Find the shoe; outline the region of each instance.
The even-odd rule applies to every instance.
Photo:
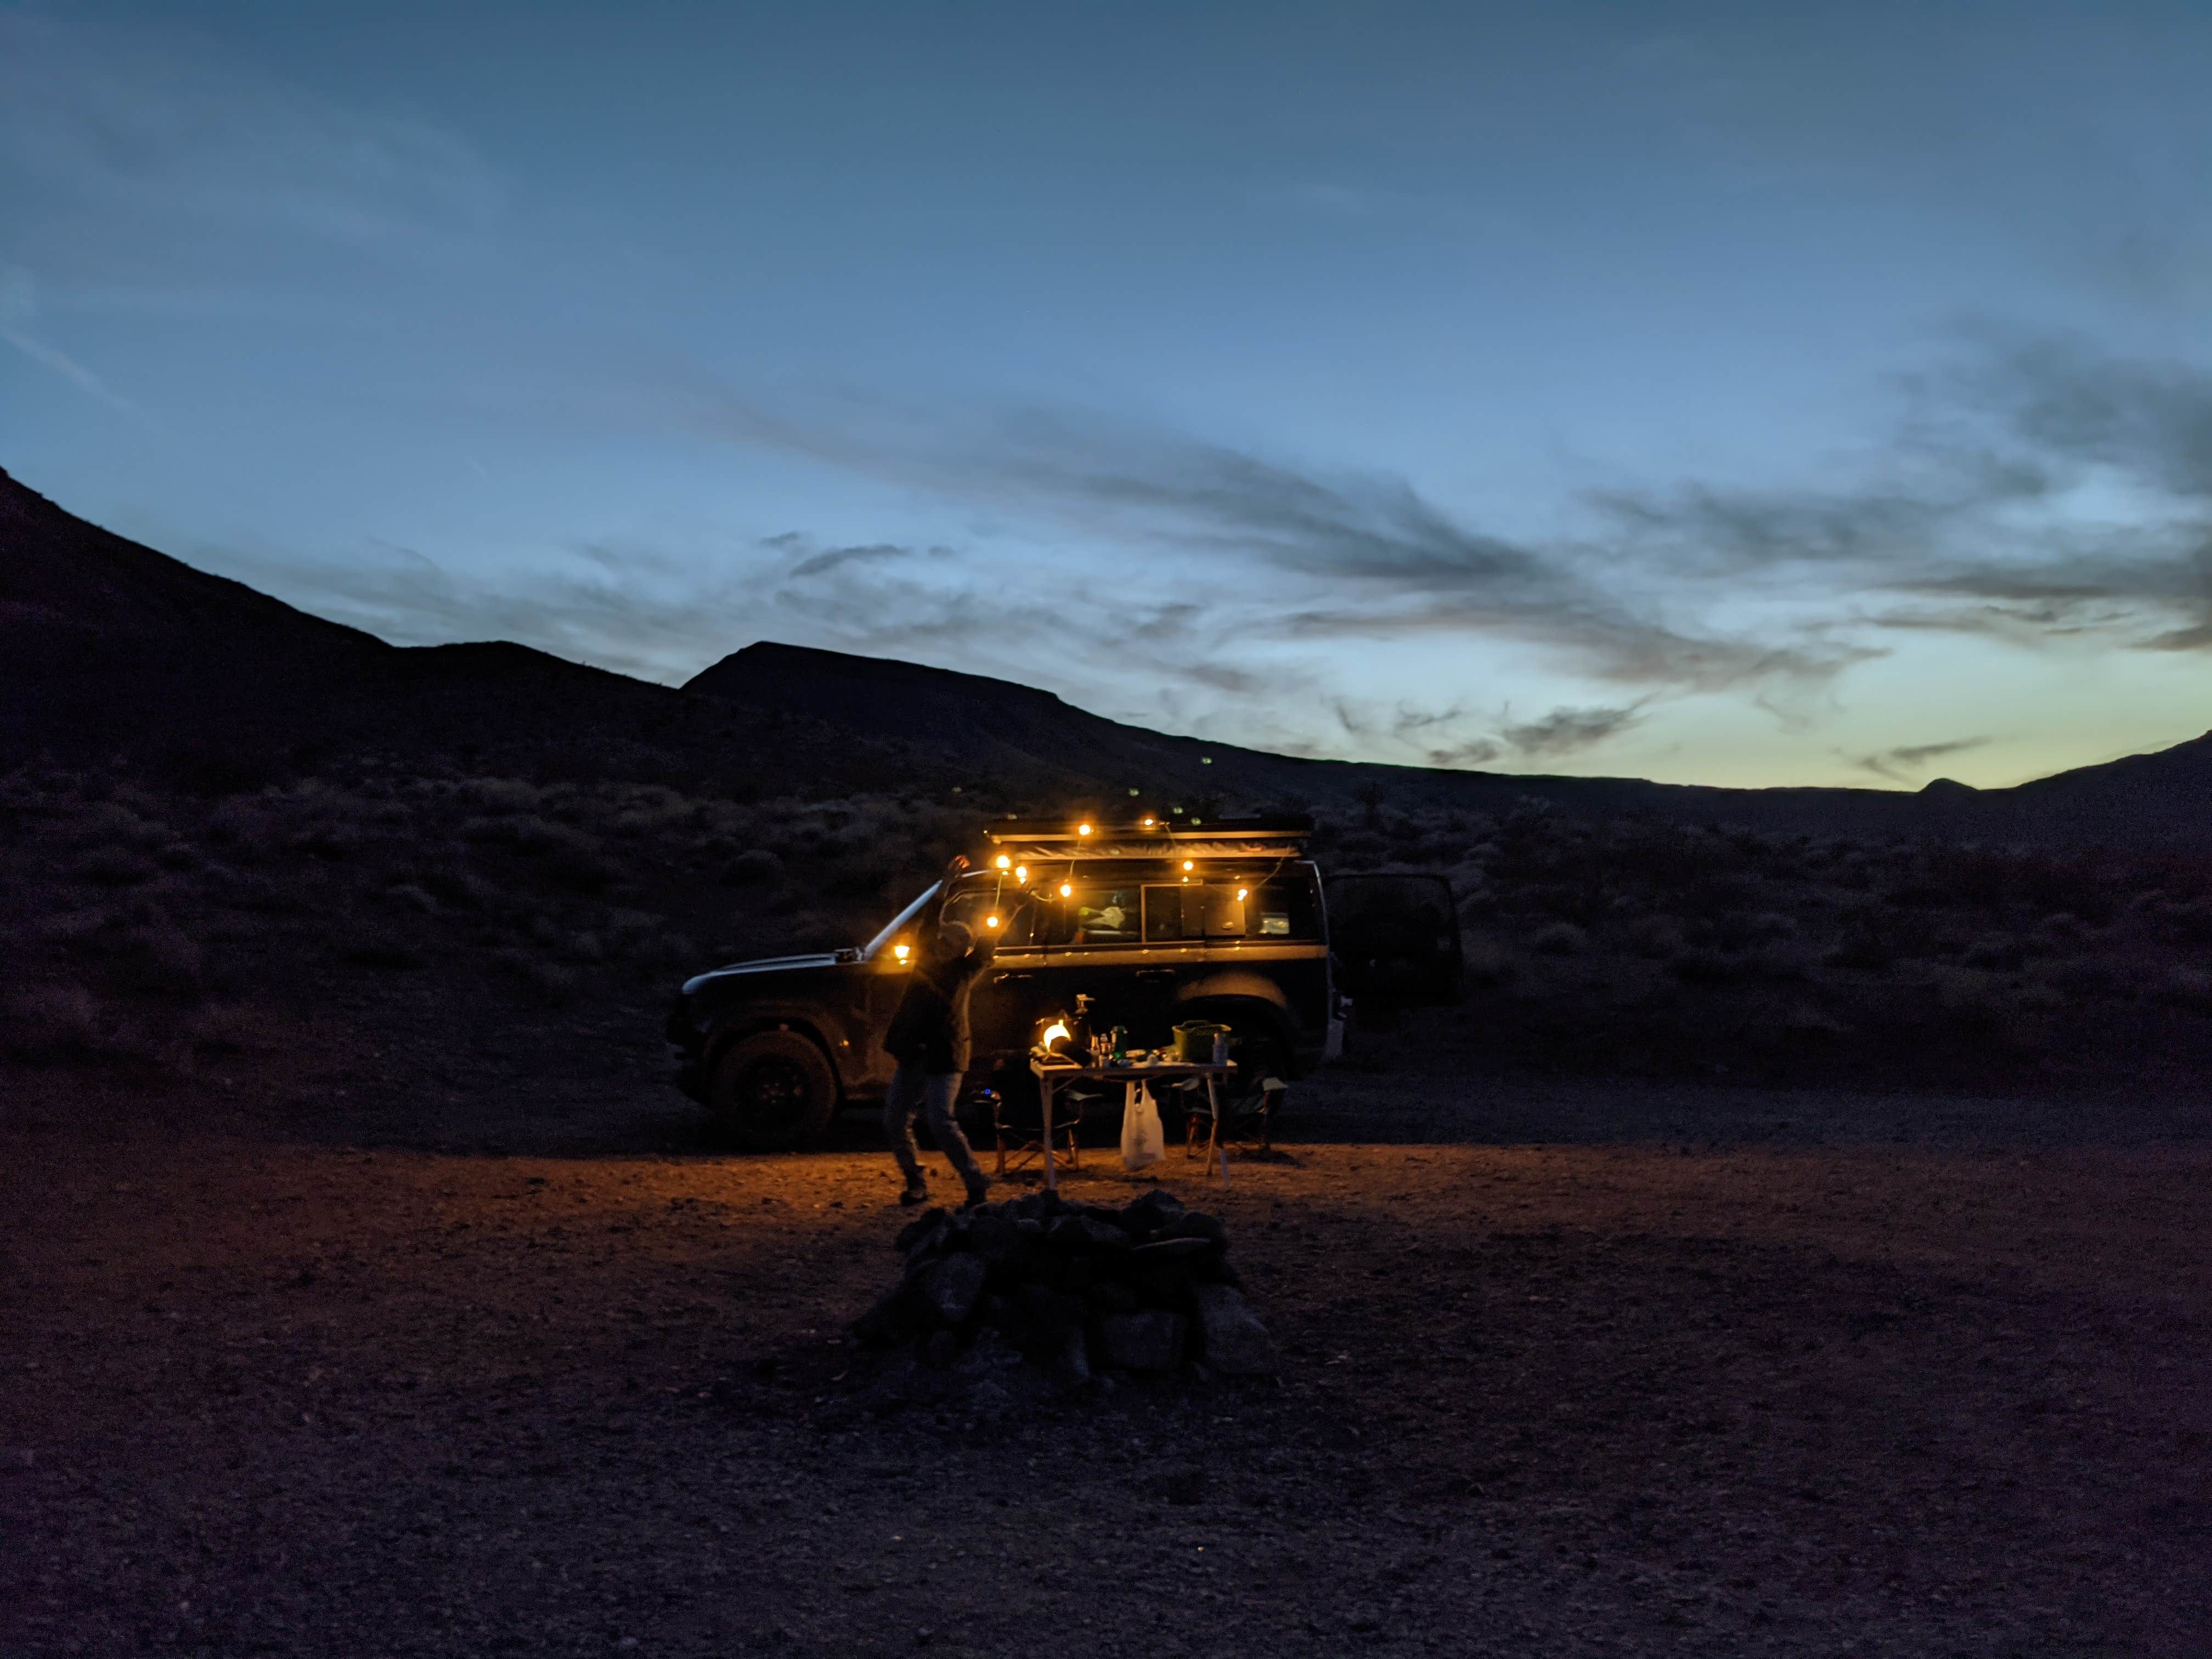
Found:
[[[988,1201],[989,1178],[979,1176],[966,1182],[966,1200],[962,1208],[972,1209],[980,1206]]]
[[[927,1202],[930,1197],[926,1182],[917,1182],[908,1185],[901,1192],[898,1201],[902,1206],[911,1206]]]

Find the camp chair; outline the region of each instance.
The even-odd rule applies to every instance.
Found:
[[[1217,1127],[1213,1121],[1214,1106],[1201,1079],[1193,1079],[1174,1085],[1184,1117],[1187,1160],[1200,1156],[1201,1139],[1209,1146],[1248,1145],[1256,1132],[1258,1152],[1271,1151],[1272,1117],[1287,1092],[1287,1083],[1272,1074],[1261,1079],[1257,1089],[1234,1094],[1224,1085],[1216,1090],[1222,1120]]]
[[[1007,1091],[988,1090],[997,1159],[996,1174],[1001,1176],[1044,1152],[1041,1099],[1029,1089]],[[1079,1132],[1086,1116],[1107,1097],[1103,1087],[1068,1085],[1055,1089],[1053,1133],[1054,1157],[1064,1157],[1068,1170],[1079,1170]],[[1010,1092],[1017,1097],[1010,1103]]]

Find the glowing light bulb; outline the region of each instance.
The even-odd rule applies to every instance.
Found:
[[[1092,825],[1087,823],[1078,825],[1078,832],[1079,836],[1090,836],[1092,832]]]
[[[1142,821],[1143,827],[1150,828],[1154,826],[1156,823],[1155,817],[1148,815]]]
[[[910,951],[910,947],[903,943],[894,945],[894,955],[896,959],[902,962],[908,957]]]
[[[1064,883],[1059,888],[1059,896],[1065,899],[1072,897],[1073,890],[1071,884]]]
[[[995,859],[995,866],[1000,869],[1004,870],[1011,867],[1011,856],[1001,854]]]
[[[1042,1046],[1048,1050],[1055,1041],[1067,1041],[1073,1035],[1063,1023],[1055,1022],[1044,1031],[1042,1039]]]
[[[986,927],[992,928],[997,928],[1000,924],[1000,918],[995,915],[990,915],[986,917]]]
[[[1018,882],[1026,884],[1029,873],[1025,866],[1015,866],[1014,873]]]
[[[1243,901],[1248,896],[1248,890],[1240,887],[1237,890],[1236,895],[1237,900]]]
[[[1194,861],[1186,860],[1182,865],[1183,870],[1187,872],[1193,870],[1194,866]]]

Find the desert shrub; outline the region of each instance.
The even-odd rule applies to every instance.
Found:
[[[77,847],[148,848],[171,839],[171,834],[161,823],[149,820],[121,802],[111,799],[82,807],[67,827],[66,839]]]
[[[756,848],[738,854],[723,869],[721,878],[725,885],[739,886],[763,884],[780,879],[784,871],[784,861],[775,853],[764,848]]]
[[[490,959],[492,966],[534,1000],[550,1007],[564,1006],[573,1001],[580,983],[578,976],[572,969],[545,959],[538,952],[509,946],[494,952]]]
[[[117,971],[125,988],[140,994],[184,1002],[196,1001],[204,989],[204,958],[198,945],[164,916],[132,928],[119,948]]]
[[[211,1004],[195,1012],[186,1029],[186,1040],[199,1052],[217,1054],[240,1054],[277,1046],[266,1018],[250,1008],[234,1004]]]
[[[1682,950],[1668,962],[1668,972],[1685,983],[1708,986],[1771,983],[1804,979],[1805,965],[1795,957],[1772,948],[1739,951],[1693,945]]]
[[[471,817],[460,825],[458,833],[462,840],[476,844],[503,846],[526,855],[540,854],[566,837],[589,842],[576,830],[533,815],[510,814]]]
[[[414,971],[424,967],[428,959],[416,943],[402,933],[382,928],[365,928],[353,933],[337,946],[338,959],[352,965],[385,971]]]
[[[416,881],[420,888],[438,901],[454,908],[478,912],[489,907],[497,897],[499,890],[461,864],[449,863],[432,866],[417,871]]]
[[[1649,914],[1630,919],[1622,929],[1622,939],[1634,954],[1650,960],[1666,960],[1680,953],[1686,945],[1682,927],[1674,916],[1658,914]]]
[[[2104,956],[2083,956],[2051,964],[2045,974],[2046,982],[2073,997],[2119,999],[2132,997],[2142,988],[2138,975],[2127,965]]]
[[[1746,961],[1735,954],[1709,946],[1690,946],[1676,953],[1668,963],[1668,972],[1686,983],[1707,986],[1719,986],[1736,983],[1749,976]]]
[[[526,781],[507,778],[479,778],[468,780],[456,786],[453,792],[454,799],[474,807],[478,812],[490,816],[502,816],[534,811],[543,799],[541,791]]]
[[[1583,955],[1589,948],[1589,936],[1584,929],[1570,921],[1556,921],[1537,929],[1528,936],[1525,945],[1531,953],[1547,956]]]
[[[102,846],[85,854],[71,867],[77,878],[98,886],[119,888],[140,884],[154,878],[158,870],[152,861],[124,846]]]
[[[1983,970],[2018,971],[2023,964],[2024,952],[2021,941],[2011,935],[2001,933],[1985,933],[1971,941],[1962,952],[1962,960],[1966,966]]]
[[[2183,965],[2174,967],[2170,972],[2163,993],[2165,1000],[2179,1006],[2197,1013],[2212,1015],[2212,970]]]
[[[361,853],[361,830],[348,823],[338,823],[336,818],[318,818],[296,829],[284,842],[291,850],[334,865]]]
[[[543,868],[548,878],[560,887],[578,894],[598,895],[616,884],[623,875],[620,867],[601,854],[588,839],[570,830],[565,833],[569,837],[556,843],[544,855]]]
[[[14,994],[5,1006],[5,1020],[0,1022],[0,1040],[9,1052],[22,1058],[45,1060],[80,1056],[91,1053],[98,1038],[99,1007],[90,993],[79,984],[55,983],[27,988]]]
[[[2160,918],[2166,936],[2174,942],[2187,945],[2212,944],[2212,902],[2200,899],[2171,907]]]
[[[1498,939],[1487,936],[1465,941],[1463,947],[1463,983],[1471,988],[1492,988],[1504,985],[1514,977],[1517,968],[1510,955]]]
[[[179,841],[167,843],[157,849],[155,854],[155,862],[164,870],[175,873],[187,873],[199,869],[204,861],[198,850],[187,842]]]

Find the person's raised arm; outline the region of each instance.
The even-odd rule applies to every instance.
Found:
[[[958,876],[969,867],[969,860],[963,855],[956,854],[947,864],[939,883],[937,893],[918,919],[917,936],[925,949],[933,954],[936,932],[943,921],[945,907]]]

